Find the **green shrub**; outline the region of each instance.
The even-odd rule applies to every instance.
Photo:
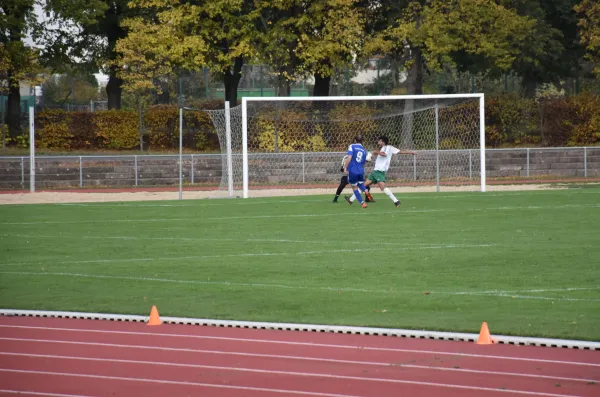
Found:
[[[163,149],[176,147],[179,134],[178,128],[179,118],[178,108],[174,105],[156,105],[148,108],[144,115],[144,126],[148,132],[150,148],[155,149]]]
[[[72,136],[71,149],[96,149],[102,147],[102,143],[98,136],[98,129],[94,121],[96,113],[84,112],[70,112],[68,120],[68,127]]]
[[[567,144],[570,146],[576,146],[595,145],[600,144],[600,97],[587,94],[583,94],[577,96],[569,97],[567,101],[571,110],[571,117],[564,121],[564,125],[570,129],[569,134],[569,138]]]
[[[59,149],[63,150],[71,148],[71,141],[73,137],[68,125],[69,114],[63,110],[46,110],[36,114],[35,120],[36,132],[36,147],[43,149]]]
[[[254,146],[260,151],[271,152],[279,151],[280,152],[313,152],[326,151],[327,145],[322,134],[315,129],[309,128],[314,126],[306,122],[306,114],[301,112],[286,110],[279,110],[277,121],[273,114],[262,114],[257,121],[258,134],[255,138]]]
[[[139,124],[137,112],[122,110],[107,110],[109,111],[95,112],[93,117],[94,123],[97,128],[96,135],[103,148],[112,149],[131,149],[139,146]]]
[[[538,104],[535,100],[521,97],[517,94],[513,93],[492,97],[487,97],[485,101],[486,143],[488,147],[517,146],[528,143],[540,142],[539,115]]]

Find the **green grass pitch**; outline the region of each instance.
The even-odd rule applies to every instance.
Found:
[[[151,305],[157,305],[162,316],[403,328],[477,333],[482,322],[487,321],[493,334],[592,340],[600,341],[600,188],[520,192],[399,194],[402,205],[398,210],[384,194],[374,193],[377,200],[366,209],[345,203],[331,204],[332,195],[239,200],[198,200],[79,204],[75,205],[13,205],[0,207],[0,304],[1,308],[76,311],[148,315]]]

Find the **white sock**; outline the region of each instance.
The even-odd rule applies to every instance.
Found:
[[[356,196],[354,195],[354,191],[353,193],[350,197],[350,202],[352,202],[356,200]]]
[[[395,204],[398,200],[397,199],[394,195],[389,188],[386,187],[383,191]]]

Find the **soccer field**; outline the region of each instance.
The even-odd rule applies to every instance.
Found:
[[[366,209],[343,202],[331,204],[332,195],[260,199],[139,202],[56,205],[13,205],[0,207],[1,236],[0,243],[0,306],[4,308],[100,312],[148,315],[151,305],[158,305],[161,315],[199,318],[385,327],[465,332],[477,332],[484,320],[496,334],[591,340],[600,341],[600,188],[523,192],[485,193],[429,193],[397,195],[403,204],[398,210],[386,196],[374,189],[376,201]]]

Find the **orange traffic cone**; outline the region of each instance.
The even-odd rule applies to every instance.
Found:
[[[163,323],[162,322],[159,316],[158,310],[157,310],[156,306],[152,306],[152,307],[149,320],[147,324],[147,325],[152,326],[156,325],[160,325]]]
[[[488,327],[487,322],[483,322],[482,325],[479,336],[478,341],[475,343],[482,345],[487,345],[492,344],[494,343],[490,335],[490,333]]]

